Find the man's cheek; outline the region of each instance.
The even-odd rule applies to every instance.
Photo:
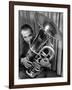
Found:
[[[30,40],[33,38],[31,37],[27,38]]]

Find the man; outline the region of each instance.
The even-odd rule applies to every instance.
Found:
[[[25,75],[25,70],[26,68],[30,68],[32,66],[32,62],[28,60],[26,56],[28,51],[30,50],[28,49],[30,49],[33,37],[33,31],[30,25],[26,24],[22,26],[21,29],[21,35],[23,39],[23,42],[22,53],[21,52],[19,63],[20,63],[19,66],[19,76],[21,79],[24,78],[28,78],[26,74]]]
[[[22,79],[33,77],[35,76],[39,77],[43,77],[42,72],[39,76],[38,73],[39,74],[38,70],[40,70],[40,65],[35,62],[33,57],[35,54],[35,53],[33,50],[34,53],[31,52],[32,45],[36,45],[35,42],[34,36],[33,35],[33,31],[31,27],[27,24],[26,24],[22,26],[21,29],[21,35],[24,41],[23,42],[23,47],[22,52],[20,56],[20,60],[19,64],[20,62],[19,67],[19,78]],[[34,69],[32,73],[30,72],[30,73],[25,71],[28,71],[25,69],[29,69],[33,66],[35,66],[35,70]],[[39,42],[37,38],[38,44],[37,42],[37,47]],[[35,73],[34,71],[36,70],[38,72]],[[45,40],[45,36],[44,35],[44,40]],[[39,36],[43,36],[42,34]],[[35,75],[31,75],[33,73]],[[42,38],[41,37],[41,39],[42,39]],[[36,47],[36,49],[37,49],[37,48]],[[28,56],[28,54],[29,54],[29,55]],[[34,54],[34,55],[33,56],[33,54]],[[37,75],[38,75],[38,76],[37,76]]]

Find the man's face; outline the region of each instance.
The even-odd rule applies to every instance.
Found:
[[[31,35],[30,29],[26,29],[28,30],[22,30],[21,33],[25,41],[29,43],[32,38],[32,33]]]

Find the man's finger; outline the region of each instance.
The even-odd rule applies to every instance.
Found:
[[[31,66],[31,65],[27,63],[25,66],[26,66],[26,68],[32,67]]]
[[[32,65],[32,62],[28,61],[29,62],[27,63]]]

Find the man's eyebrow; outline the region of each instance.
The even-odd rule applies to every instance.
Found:
[[[24,36],[25,39],[27,36]]]
[[[22,36],[25,38],[33,35],[31,34],[30,34],[26,36]]]
[[[32,34],[27,35],[30,36],[32,36]]]

